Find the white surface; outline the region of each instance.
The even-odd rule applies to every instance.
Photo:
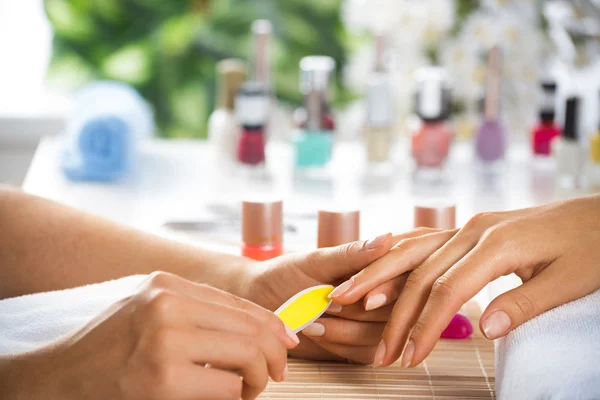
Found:
[[[300,229],[296,235],[286,234],[285,241],[288,250],[313,248],[316,243],[316,218],[307,220],[306,215],[315,216],[318,208],[357,207],[361,210],[361,238],[368,238],[387,232],[400,232],[412,229],[414,204],[424,198],[440,198],[456,202],[457,208],[457,224],[462,225],[476,212],[526,207],[579,194],[573,190],[562,191],[555,188],[552,170],[534,169],[528,150],[524,145],[511,148],[501,175],[483,174],[481,166],[472,161],[472,146],[465,144],[455,144],[446,173],[446,181],[442,184],[418,184],[413,181],[407,148],[402,143],[394,150],[396,166],[392,177],[360,177],[365,165],[362,148],[354,143],[344,143],[337,146],[331,171],[334,177],[332,181],[295,181],[292,177],[292,151],[286,144],[270,143],[267,153],[272,178],[268,180],[249,180],[247,171],[220,171],[213,166],[211,147],[203,142],[151,140],[142,144],[137,170],[117,184],[74,183],[67,180],[60,170],[61,138],[53,137],[41,141],[23,186],[25,191],[58,201],[139,228],[156,232],[162,223],[170,219],[193,219],[211,215],[205,206],[210,203],[229,204],[235,211],[238,200],[250,194],[275,193],[285,198],[285,213],[303,214],[304,218],[287,218]],[[195,235],[202,240],[202,245],[230,252],[238,252],[238,238],[231,235]],[[506,283],[489,288],[490,293],[495,294],[506,289]]]

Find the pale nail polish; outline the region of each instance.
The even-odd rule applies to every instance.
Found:
[[[511,318],[506,312],[502,311],[495,311],[486,318],[481,323],[484,335],[489,339],[495,339],[501,336],[509,330],[512,324]]]
[[[325,332],[325,328],[323,324],[316,322],[315,322],[302,330],[302,333],[310,337],[319,337],[323,336]]]
[[[382,339],[379,344],[376,351],[373,365],[376,367],[380,367],[383,363],[384,358],[386,353],[386,346],[385,341],[386,340]]]
[[[365,311],[370,311],[378,308],[386,304],[387,300],[387,296],[384,294],[380,293],[369,297],[366,302],[365,307]]]
[[[368,240],[365,244],[365,249],[370,250],[374,249],[382,245],[390,235],[389,233],[387,234],[378,236],[372,239]]]
[[[339,313],[342,311],[343,307],[342,305],[335,303],[331,303],[327,311],[330,313]]]
[[[415,349],[414,341],[410,340],[404,352],[404,355],[402,359],[401,365],[404,369],[405,368],[409,367],[411,364]]]
[[[344,282],[337,287],[330,293],[328,297],[331,298],[338,297],[345,293],[346,292],[352,287],[353,283],[353,278],[350,279]]]
[[[286,333],[291,339],[295,344],[299,344],[300,341],[297,335],[286,325],[285,328]]]

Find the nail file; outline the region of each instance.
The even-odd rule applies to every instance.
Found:
[[[334,287],[330,285],[319,285],[304,290],[295,295],[287,301],[274,312],[295,334],[300,331],[312,323],[322,315],[323,315],[330,305],[332,301],[327,296],[333,291]]]

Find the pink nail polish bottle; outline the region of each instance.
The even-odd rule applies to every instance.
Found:
[[[242,205],[242,256],[248,257],[258,261],[264,261],[279,256],[283,254],[283,201],[277,201],[264,202],[254,201],[244,201]]]
[[[359,240],[360,232],[360,211],[327,211],[321,210],[318,214],[318,239],[317,248],[333,247]]]
[[[456,225],[455,221],[456,207],[452,204],[437,202],[423,202],[415,205],[414,216],[414,224],[415,228],[420,227],[425,227],[448,230],[455,229]],[[448,326],[443,332],[441,338],[460,339],[464,339],[470,336],[473,332],[473,326],[467,317],[461,314],[456,314],[453,318]]]
[[[450,114],[450,90],[447,83],[445,69],[437,67],[420,68],[417,74],[417,85],[415,111],[419,118],[419,122],[412,134],[411,138],[413,158],[418,169],[440,169],[447,159],[454,134],[449,120]]]
[[[553,81],[543,81],[540,85],[542,92],[539,107],[539,121],[532,131],[532,148],[534,156],[546,158],[551,155],[551,142],[557,137],[561,136],[561,129],[555,122],[555,108],[557,84]]]

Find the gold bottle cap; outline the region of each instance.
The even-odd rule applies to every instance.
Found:
[[[360,230],[360,215],[359,211],[327,211],[321,210],[318,214],[318,248],[333,247],[359,240]]]
[[[283,201],[255,201],[249,200],[242,203],[242,239],[245,244],[253,246],[282,243],[283,229]]]
[[[590,137],[590,150],[589,154],[590,160],[593,164],[600,164],[600,131]]]
[[[247,67],[245,62],[239,59],[224,59],[217,64],[218,80],[218,93],[217,108],[223,108],[234,109],[235,97],[240,86],[246,79],[247,71]]]
[[[456,206],[451,203],[437,201],[421,202],[415,206],[414,215],[414,227],[426,227],[445,230],[456,229]]]

